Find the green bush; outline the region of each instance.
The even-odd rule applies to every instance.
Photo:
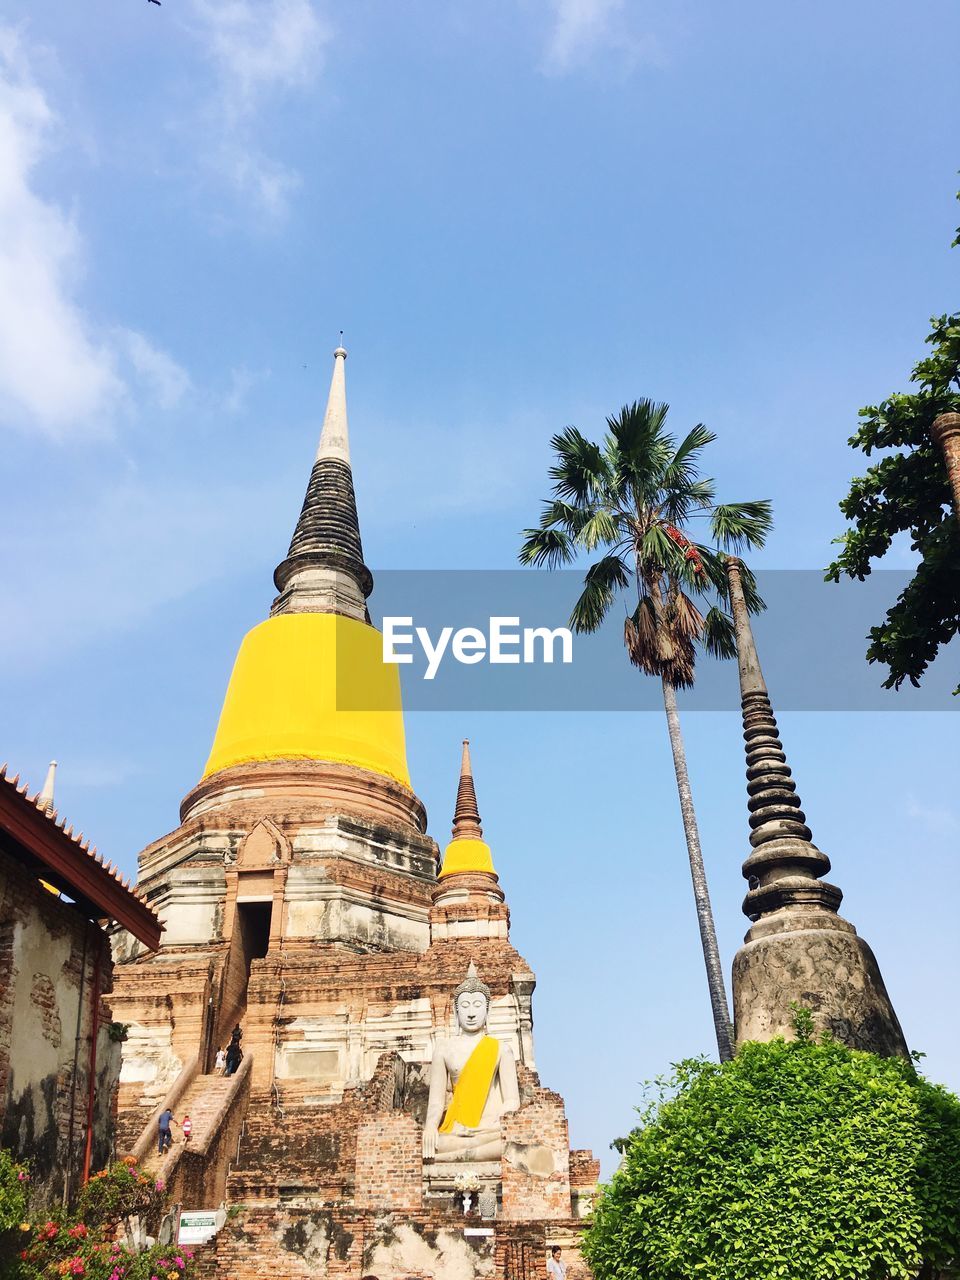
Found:
[[[25,1166],[16,1162],[9,1151],[0,1148],[0,1236],[18,1228],[26,1213],[29,1185],[29,1175]]]
[[[850,1050],[829,1040],[813,1044],[805,1026],[797,1042],[747,1043],[733,1061],[720,1065],[698,1059],[677,1065],[641,1116],[641,1125],[622,1143],[623,1165],[599,1195],[583,1250],[598,1280],[890,1280],[903,1277],[935,1277],[960,1254],[960,1099],[920,1077],[911,1063]]]

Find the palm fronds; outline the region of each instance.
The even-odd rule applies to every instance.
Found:
[[[732,659],[736,657],[736,644],[732,617],[714,604],[707,612],[704,618],[702,637],[705,650],[712,656],[721,659]]]
[[[571,627],[577,632],[594,632],[599,628],[614,601],[617,591],[629,585],[630,577],[629,571],[622,558],[616,555],[607,555],[590,567],[585,576],[583,590],[575,605],[570,618]]]
[[[578,506],[592,503],[595,495],[602,492],[609,479],[608,468],[602,451],[599,446],[588,440],[574,426],[569,426],[552,438],[551,444],[557,456],[557,461],[550,469],[549,474],[554,483],[554,491],[557,497],[571,500]]]
[[[710,523],[712,536],[724,549],[735,552],[747,548],[762,547],[772,527],[772,506],[768,500],[727,504],[719,504],[713,508]]]
[[[569,621],[576,631],[591,632],[601,627],[618,593],[634,583],[638,604],[624,622],[624,639],[631,663],[648,674],[657,675],[679,688],[693,684],[697,645],[716,657],[734,657],[732,625],[726,609],[727,589],[724,553],[763,545],[773,523],[769,501],[716,504],[714,481],[698,474],[703,451],[716,437],[700,422],[678,443],[666,428],[667,404],[640,398],[610,417],[602,446],[591,441],[571,425],[551,439],[556,461],[550,470],[554,496],[544,504],[538,529],[525,529],[519,559],[526,565],[554,567],[574,563],[582,553],[607,552],[589,566]],[[745,597],[751,613],[765,608],[752,575],[744,565],[742,576]],[[691,538],[688,522],[700,515],[708,518],[710,543]],[[703,613],[694,599],[706,602]]]
[[[574,540],[561,530],[554,528],[524,529],[523,534],[524,539],[519,554],[519,559],[521,563],[539,567],[555,568],[574,560],[576,554]]]

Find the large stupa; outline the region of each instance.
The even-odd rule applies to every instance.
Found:
[[[121,937],[113,998],[114,1018],[128,1025],[121,1079],[118,1145],[164,1177],[170,1203],[218,1212],[204,1267],[209,1277],[423,1277],[531,1279],[542,1275],[549,1247],[560,1244],[572,1278],[583,1273],[576,1245],[599,1169],[590,1152],[570,1150],[563,1100],[540,1084],[534,1057],[532,1001],[534,974],[509,941],[510,914],[479,819],[469,748],[463,745],[452,839],[441,857],[408,774],[398,669],[381,663],[381,638],[365,607],[374,583],[363,557],[349,450],[343,347],[338,347],[317,456],[287,556],[277,567],[271,615],[248,633],[240,646],[204,775],[181,803],[180,826],[141,851],[138,885],[166,925],[161,949],[148,955]],[[154,1151],[157,1113],[166,1106],[193,1119],[193,1139],[160,1158]],[[237,1072],[216,1074],[216,1053],[233,1038],[244,1054]]]

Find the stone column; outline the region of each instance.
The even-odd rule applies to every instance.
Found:
[[[288,867],[284,865],[275,869],[273,881],[273,898],[270,929],[269,950],[273,952],[282,945],[285,934],[284,924],[285,902],[285,896],[288,871]]]
[[[752,851],[742,866],[749,886],[742,909],[753,923],[732,965],[736,1043],[792,1035],[793,1003],[812,1009],[817,1026],[852,1047],[887,1055],[908,1055],[904,1038],[871,949],[838,912],[842,890],[818,877],[830,871],[830,860],[813,843],[786,759],[755,647],[742,586],[740,561],[727,557],[728,578],[737,645],[746,758]]]
[[[942,452],[953,494],[954,512],[955,517],[960,523],[960,413],[949,412],[938,415],[932,424],[931,433],[933,439]]]

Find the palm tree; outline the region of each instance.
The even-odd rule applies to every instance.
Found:
[[[700,453],[717,438],[700,423],[678,444],[664,428],[669,406],[642,398],[607,420],[608,432],[600,446],[571,426],[551,439],[557,462],[550,469],[554,498],[546,500],[538,528],[525,530],[519,558],[525,564],[554,568],[603,548],[606,553],[589,565],[569,623],[576,632],[594,632],[602,625],[619,592],[635,586],[637,606],[624,619],[624,638],[630,661],[645,673],[660,677],[719,1053],[722,1062],[732,1058],[731,1026],[677,706],[676,690],[694,684],[697,643],[719,658],[736,656],[732,619],[728,611],[724,553],[762,546],[773,523],[769,501],[716,504],[713,481],[699,477]],[[745,569],[742,577],[749,610],[756,613],[764,607],[752,575]],[[691,522],[704,519],[709,542],[698,541],[691,533]]]

